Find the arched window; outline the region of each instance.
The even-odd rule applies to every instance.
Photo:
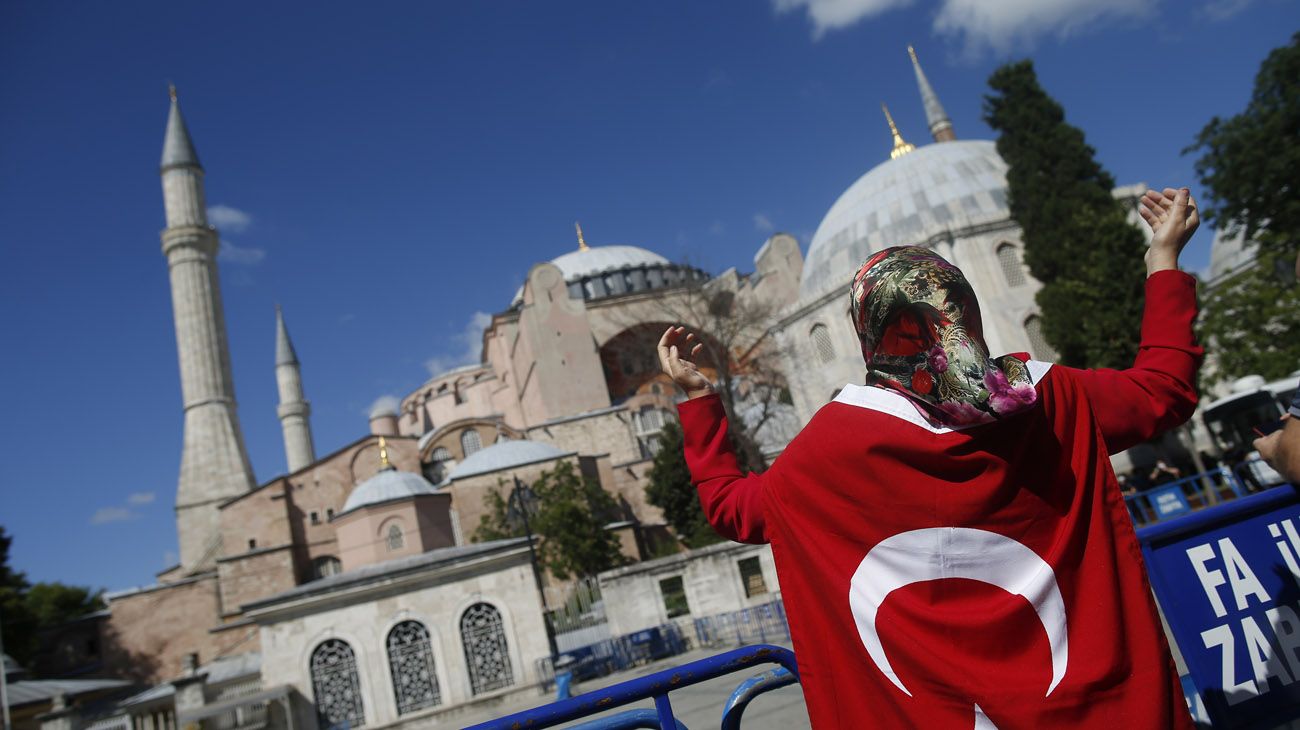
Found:
[[[321,728],[363,727],[365,721],[364,710],[355,654],[347,643],[338,639],[329,639],[317,646],[311,656],[310,668],[316,708]]]
[[[460,439],[464,455],[466,458],[482,448],[480,436],[476,430],[470,428],[462,432]]]
[[[452,456],[451,452],[446,448],[441,446],[434,449],[431,453],[431,461],[436,462],[444,462],[450,460]]]
[[[827,328],[824,324],[816,324],[811,328],[810,335],[814,348],[822,363],[829,363],[833,361],[835,357],[835,349]]]
[[[328,577],[337,574],[341,571],[341,562],[336,557],[330,556],[322,556],[313,560],[312,565],[312,572],[313,580]]]
[[[439,705],[440,693],[435,671],[435,664],[428,631],[424,625],[415,621],[405,621],[398,624],[390,631],[386,643],[397,707],[399,715]]]
[[[1031,354],[1035,359],[1047,361],[1056,360],[1057,354],[1054,349],[1048,342],[1042,332],[1041,318],[1037,315],[1032,315],[1024,321],[1024,327],[1029,339]]]
[[[401,526],[397,524],[393,524],[387,529],[386,536],[387,546],[389,551],[393,551],[401,549],[404,545],[404,538]]]
[[[1009,243],[1003,243],[996,248],[996,254],[1006,282],[1009,287],[1016,287],[1026,283],[1022,264],[1015,246]]]
[[[462,616],[460,623],[461,636],[471,683],[472,694],[476,695],[513,685],[513,673],[500,612],[488,603],[478,603],[470,607]]]

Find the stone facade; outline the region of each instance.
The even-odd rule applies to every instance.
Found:
[[[463,554],[441,561],[443,550],[387,564],[399,567],[370,575],[365,568],[352,580],[347,573],[322,581],[322,590],[290,592],[250,606],[249,616],[260,626],[263,675],[292,686],[306,698],[315,699],[311,656],[325,641],[342,640],[354,654],[366,726],[384,726],[398,721],[434,724],[460,704],[500,701],[520,691],[536,693],[538,660],[549,655],[540,601],[529,566],[526,545],[518,540],[456,549]],[[395,697],[393,672],[387,647],[388,635],[399,623],[416,620],[428,633],[439,698],[437,705],[400,716]],[[476,692],[467,661],[474,644],[467,641],[461,626],[471,608],[487,604],[499,619],[509,671],[508,681],[480,683],[502,685]],[[314,728],[317,719],[309,715],[297,719],[297,727]]]
[[[611,635],[618,636],[676,621],[683,625],[685,635],[693,635],[691,624],[693,619],[731,612],[771,602],[781,596],[770,546],[724,542],[718,544],[605,572],[599,578]],[[665,581],[681,580],[687,613],[672,617],[664,595]],[[762,580],[751,578],[748,587],[741,574],[741,562],[757,558]]]

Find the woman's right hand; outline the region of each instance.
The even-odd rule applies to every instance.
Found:
[[[696,341],[695,335],[686,331],[684,326],[670,326],[663,334],[658,344],[657,350],[662,370],[686,393],[687,397],[692,399],[705,396],[713,393],[713,387],[709,380],[700,372],[694,362],[703,348],[703,344]],[[678,348],[679,341],[683,347],[689,347],[689,359],[682,358]]]

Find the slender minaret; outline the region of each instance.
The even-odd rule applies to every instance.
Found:
[[[161,166],[167,228],[161,233],[162,250],[168,261],[179,360],[184,412],[183,442],[176,506],[181,565],[187,573],[212,568],[221,549],[218,504],[252,489],[255,484],[239,426],[216,261],[218,234],[207,222],[203,182],[204,174],[184,121],[173,86]]]
[[[943,142],[954,141],[956,137],[950,120],[947,115],[936,94],[930,85],[921,67],[913,47],[909,44],[908,52],[912,62],[931,134],[936,142]]]
[[[315,458],[309,420],[310,404],[304,397],[299,363],[285,324],[281,309],[277,303],[276,308],[277,334],[276,339],[276,377],[280,401],[276,411],[282,426],[288,470],[294,472],[314,462]]]

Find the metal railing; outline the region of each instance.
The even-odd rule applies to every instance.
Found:
[[[658,728],[662,730],[685,730],[685,726],[674,716],[669,696],[670,692],[731,673],[746,670],[762,664],[779,664],[785,673],[766,672],[741,684],[725,705],[722,728],[730,730],[738,727],[746,706],[758,694],[798,681],[798,669],[794,655],[790,650],[770,645],[756,645],[733,650],[671,668],[595,691],[472,726],[465,730],[511,730],[515,728],[541,729],[604,712],[641,700],[653,699],[656,710],[629,710],[576,726],[585,730],[622,730],[626,728]]]
[[[1152,524],[1224,502],[1243,497],[1272,485],[1272,483],[1261,483],[1261,474],[1267,474],[1260,459],[1250,459],[1231,467],[1225,465],[1213,470],[1149,487],[1138,493],[1124,495],[1133,522],[1139,526]]]
[[[790,633],[782,599],[778,599],[768,603],[731,612],[695,619],[694,623],[697,645],[713,647],[754,643],[766,643],[779,640],[790,640]]]

